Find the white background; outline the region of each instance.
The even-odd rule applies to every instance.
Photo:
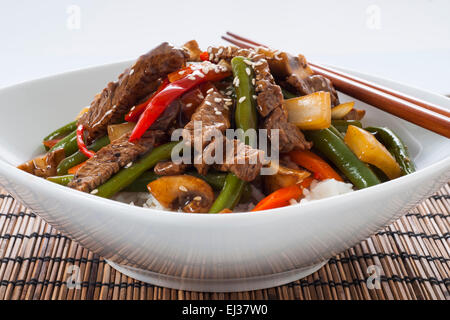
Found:
[[[219,35],[227,30],[237,32],[277,48],[305,54],[309,60],[342,66],[396,80],[444,94],[450,94],[450,0],[413,0],[405,1],[357,0],[337,1],[325,0],[294,1],[284,0],[234,1],[167,1],[100,1],[76,0],[34,1],[0,0],[0,87],[44,76],[95,65],[135,58],[162,41],[169,41],[177,45],[194,38],[203,46],[222,43]]]

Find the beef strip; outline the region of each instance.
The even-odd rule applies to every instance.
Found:
[[[230,128],[230,121],[229,104],[232,103],[225,100],[225,99],[216,89],[212,88],[202,103],[191,116],[191,119],[184,128],[183,133],[183,139],[193,145],[196,153],[194,161],[194,165],[200,174],[206,174],[209,166],[203,161],[199,160],[203,153],[204,148],[211,140],[215,133],[217,135],[224,133],[226,129]],[[200,127],[202,132],[193,132],[197,130],[200,131]],[[196,128],[194,123],[198,123]],[[201,128],[199,125],[201,120]]]
[[[263,165],[263,160],[264,152],[261,150],[253,148],[236,139],[231,140],[226,138],[223,139],[223,149],[226,153],[221,164],[215,164],[213,165],[216,170],[234,173],[239,179],[246,181],[253,181],[258,176]],[[213,142],[206,147],[204,151],[204,155],[214,155],[214,148],[216,148],[218,144]],[[230,152],[231,149],[234,152]]]
[[[287,111],[283,105],[274,110],[264,121],[262,128],[268,130],[268,137],[272,140],[272,135],[275,133],[271,130],[278,129],[279,137],[279,152],[288,152],[294,149],[302,150],[306,150],[312,148],[312,143],[307,141],[304,136],[302,132],[293,124],[288,122],[288,118]]]
[[[188,55],[185,50],[177,48],[165,42],[160,45],[138,59],[132,67],[127,69],[119,76],[118,81],[108,83],[107,87],[94,99],[89,110],[78,120],[78,124],[83,124],[87,133],[87,144],[96,138],[105,134],[108,125],[121,122],[124,116],[132,106],[157,89],[163,78],[169,73],[177,70],[185,65]]]
[[[330,80],[320,75],[312,75],[305,79],[300,79],[295,75],[291,75],[283,82],[287,87],[294,90],[297,94],[301,95],[305,95],[320,91],[330,92],[331,105],[334,106],[340,104],[337,93],[332,84]]]
[[[65,158],[65,154],[64,149],[61,148],[50,152],[49,151],[46,155],[37,157],[18,166],[18,168],[22,170],[37,176],[45,178],[57,175],[57,167],[60,162]]]
[[[75,175],[73,180],[67,186],[85,192],[90,192],[100,185],[107,181],[111,176],[119,171],[123,167],[137,159],[137,157],[151,150],[155,144],[161,142],[165,136],[165,132],[158,130],[149,130],[138,140],[130,143],[128,140],[131,133],[126,133],[121,137],[113,141],[108,145],[101,149],[80,168]]]
[[[174,123],[176,119],[177,119],[181,109],[181,104],[180,100],[176,99],[178,100],[173,101],[164,111],[155,121],[152,125],[151,124],[150,130],[166,130],[171,127]]]
[[[162,162],[158,162],[154,168],[154,172],[158,175],[164,176],[171,175],[178,175],[183,173],[187,170],[186,169],[190,167],[190,165],[182,163],[181,164],[177,164],[171,161],[160,161]]]

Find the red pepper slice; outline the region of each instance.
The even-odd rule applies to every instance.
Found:
[[[168,75],[168,79],[171,83],[181,79],[190,74],[194,71],[191,67],[192,66],[189,66],[173,72]]]
[[[141,114],[142,114],[153,97],[163,89],[170,83],[168,79],[165,79],[154,93],[144,102],[132,108],[125,117],[125,121],[130,122],[136,122],[138,121]]]
[[[199,58],[203,61],[207,61],[209,60],[209,56],[208,52],[204,51],[206,52],[202,52],[199,57],[201,57]]]
[[[77,138],[77,142],[79,149],[86,157],[90,158],[94,156],[95,154],[95,152],[88,150],[87,146],[85,145],[84,138],[84,127],[81,123],[80,125],[78,125],[76,133]]]
[[[217,81],[222,79],[231,75],[231,71],[223,71],[215,72],[219,70],[211,69],[206,75],[200,70],[196,70],[191,74],[186,77],[174,82],[170,84],[154,96],[141,116],[130,137],[129,140],[131,142],[140,138],[167,107],[172,102],[183,94],[197,85],[206,81]]]

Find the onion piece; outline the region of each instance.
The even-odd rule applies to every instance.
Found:
[[[353,102],[349,102],[341,104],[331,109],[331,116],[333,120],[338,120],[342,119],[352,110],[354,106],[354,102],[352,101]]]
[[[288,121],[294,124],[301,129],[306,130],[315,130],[328,128],[331,124],[331,106],[330,93],[328,92],[319,91],[308,95],[285,100],[284,103],[288,113]]]

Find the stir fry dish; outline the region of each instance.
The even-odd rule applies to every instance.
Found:
[[[304,57],[266,48],[244,49],[232,46],[209,47],[206,51],[201,50],[197,42],[193,39],[179,48],[165,42],[140,57],[113,82],[109,83],[73,121],[54,131],[42,140],[46,153],[17,167],[27,172],[79,191],[144,207],[191,213],[224,213],[265,210],[302,203],[369,187],[414,172],[415,168],[406,147],[394,132],[385,127],[365,127],[362,122],[365,112],[352,102],[342,102],[329,79],[313,73]]]

